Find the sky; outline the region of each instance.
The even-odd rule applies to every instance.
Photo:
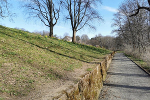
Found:
[[[95,37],[96,35],[101,34],[103,36],[115,36],[115,32],[114,34],[111,33],[114,28],[112,27],[111,26],[113,22],[114,14],[117,13],[118,9],[120,5],[124,0],[102,0],[102,4],[97,7],[97,9],[100,14],[104,20],[99,23],[94,22],[95,27],[96,25],[96,30],[88,29],[90,28],[85,28],[77,32],[77,35],[82,36],[83,34],[87,34],[89,38]],[[15,13],[15,15],[16,16],[12,17],[13,21],[9,18],[0,19],[0,25],[1,25],[12,28],[23,28],[31,32],[40,31],[44,31],[42,30],[49,31],[49,28],[44,25],[44,24],[39,21],[41,20],[36,20],[36,21],[32,19],[28,19],[24,12],[24,9],[20,6],[21,4],[20,2],[23,0],[10,0],[11,8],[11,12]],[[54,35],[60,36],[63,37],[66,33],[70,36],[72,36],[72,32],[71,27],[69,21],[59,20],[59,21],[54,28]]]

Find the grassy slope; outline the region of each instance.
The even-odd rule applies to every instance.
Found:
[[[19,30],[0,26],[0,100],[3,98],[2,95],[11,95],[22,96],[27,95],[30,91],[35,89],[35,84],[40,84],[40,82],[48,82],[49,80],[53,80],[63,78],[64,72],[67,71],[72,71],[76,68],[80,68],[82,66],[82,62],[86,62],[88,63],[94,60],[94,59],[98,59],[109,53],[110,53],[110,51],[100,48],[93,47],[80,44],[76,44],[60,40],[53,38],[51,38],[29,33],[24,31]]]

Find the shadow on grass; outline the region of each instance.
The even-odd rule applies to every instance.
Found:
[[[77,48],[85,49],[85,48],[90,50],[88,51],[98,54],[104,54],[102,53],[108,54],[109,52],[109,51],[101,49],[101,50],[95,47],[95,48],[85,45],[76,43],[68,42],[66,43],[69,44],[75,44],[79,47]],[[31,37],[27,35],[29,33],[24,33],[28,31],[26,31],[18,30],[9,28],[2,26],[0,26],[2,28],[7,30],[12,31],[16,33],[18,33],[19,32],[23,34],[21,35],[25,35],[25,34],[28,36],[23,36],[26,38],[30,38],[31,40]],[[75,51],[68,48],[65,48],[59,45],[49,41],[42,39],[40,40],[45,41],[51,43],[52,43],[56,46],[59,46],[61,48],[72,51],[73,52],[78,54],[82,54],[83,56],[83,53],[80,53]],[[84,56],[86,56],[94,58],[99,59],[99,57],[92,56],[90,55],[84,54]],[[32,37],[34,38],[37,36]],[[8,35],[10,34],[5,34]]]
[[[4,34],[10,37],[17,39],[21,41],[23,41],[30,44],[42,49],[44,49],[48,51],[52,52],[59,55],[73,59],[74,59],[84,62],[94,64],[99,64],[99,62],[91,62],[84,59],[79,59],[75,57],[70,56],[57,52],[53,50],[51,50],[49,49],[38,45],[25,40],[18,38],[15,37],[11,35],[7,34],[3,32],[2,34]],[[80,54],[84,55],[81,53],[73,51],[75,53],[79,55],[79,54],[82,55]],[[92,58],[96,58],[95,57],[87,55],[85,55],[83,56],[88,56]],[[65,49],[64,47],[61,48]],[[66,48],[66,49],[71,50],[67,48]]]
[[[84,49],[84,47],[88,48],[90,51],[91,52],[98,54],[100,54],[101,52],[101,54],[107,51],[103,50],[100,50],[97,48],[90,47],[86,45],[74,43],[72,43],[66,42],[69,44],[74,44],[78,45],[78,48]],[[40,39],[40,40],[50,43],[54,44],[53,48],[54,46],[56,48],[57,47],[61,48],[66,51],[67,51],[67,50],[77,54],[80,55],[78,54],[83,55],[83,53],[77,52],[71,49],[67,48],[64,47],[55,43],[42,39]],[[92,58],[99,59],[101,58],[93,56],[86,54],[84,54],[84,56],[91,57]],[[19,32],[14,30],[13,30],[9,30],[17,33]],[[22,32],[21,32],[21,33],[25,34]],[[96,53],[97,51],[99,53]],[[59,39],[58,41],[60,41]],[[96,52],[94,52],[95,50]],[[108,54],[107,52],[106,54]],[[26,37],[25,36],[25,38],[26,38]],[[65,42],[65,41],[64,40],[64,42]]]

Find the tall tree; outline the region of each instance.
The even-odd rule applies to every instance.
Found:
[[[144,51],[148,43],[147,33],[148,34],[149,34],[148,29],[148,24],[147,26],[148,20],[148,15],[147,10],[140,10],[139,14],[135,16],[129,17],[129,13],[127,12],[135,11],[136,7],[137,9],[136,5],[140,3],[140,5],[145,6],[145,2],[142,1],[138,2],[138,0],[134,1],[136,0],[129,0],[125,1],[120,7],[119,10],[120,12],[116,14],[115,15],[114,22],[113,26],[115,26],[118,28],[114,31],[118,33],[119,38],[121,38],[122,39],[124,44],[126,45],[130,45],[131,49],[134,51],[138,49],[140,53]]]
[[[67,18],[68,19],[70,20],[73,33],[72,42],[76,42],[76,32],[80,30],[86,26],[89,26],[91,28],[95,28],[91,22],[96,19],[100,20],[102,19],[101,17],[94,7],[95,6],[97,5],[95,4],[100,4],[100,0],[61,0],[61,1],[63,5],[64,6],[68,13]]]
[[[30,2],[26,2],[25,6],[23,7],[27,8],[28,13],[30,17],[36,17],[40,19],[42,23],[43,21],[44,25],[48,26],[50,28],[50,32],[49,36],[52,37],[53,37],[53,29],[56,24],[57,24],[59,17],[60,7],[58,7],[58,9],[55,8],[55,6],[58,6],[56,3],[58,0],[55,0],[55,1],[55,5],[53,0],[52,0],[30,0]]]
[[[140,12],[140,9],[146,9],[144,10],[150,11],[150,7],[143,6],[140,6],[139,2],[137,0],[136,4],[137,2],[137,8],[133,11],[131,12],[135,12],[134,13],[130,15],[130,17],[135,16]],[[150,0],[147,0],[147,4],[150,6]]]

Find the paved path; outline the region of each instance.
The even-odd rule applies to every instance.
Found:
[[[108,72],[107,78],[101,93],[100,96],[99,100],[150,100],[150,76],[148,75],[135,64],[126,57],[121,53],[116,53],[114,57],[109,69]]]

